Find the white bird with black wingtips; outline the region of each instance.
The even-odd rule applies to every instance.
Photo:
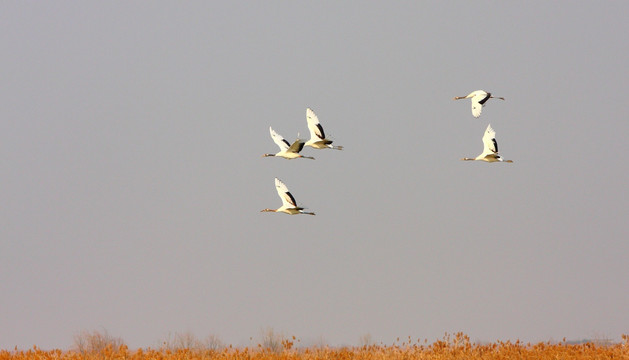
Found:
[[[471,98],[471,104],[472,112],[473,116],[477,118],[481,115],[482,109],[486,102],[491,98],[495,98],[505,100],[503,97],[495,97],[490,93],[486,92],[482,90],[477,90],[463,97],[454,97],[454,100],[465,99]]]
[[[271,136],[280,149],[279,153],[273,154],[263,154],[262,157],[281,157],[287,159],[303,158],[312,159],[316,159],[313,157],[303,156],[298,153],[303,149],[305,143],[304,140],[300,139],[295,140],[292,145],[280,135],[277,133],[270,127],[270,132]]]
[[[512,163],[512,160],[504,160],[498,153],[498,147],[497,142],[495,138],[495,132],[489,123],[482,139],[484,146],[484,150],[480,155],[475,158],[464,158],[460,160],[470,161],[475,160],[490,162],[505,162]]]
[[[338,150],[342,150],[344,146],[336,146],[330,145],[334,142],[326,138],[325,133],[321,125],[317,116],[311,108],[307,108],[306,112],[308,128],[310,133],[311,137],[305,144],[305,146],[309,146],[318,149],[324,149],[328,148]]]
[[[287,187],[282,181],[275,177],[275,184],[277,192],[282,201],[282,206],[277,209],[269,209],[269,208],[261,210],[261,212],[281,212],[292,215],[300,214],[313,215],[316,213],[312,212],[305,212],[303,207],[298,207],[296,201],[293,196],[289,191]]]

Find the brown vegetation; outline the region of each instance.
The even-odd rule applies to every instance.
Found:
[[[592,359],[629,359],[629,335],[622,335],[623,343],[600,345],[595,343],[569,344],[565,342],[529,344],[520,342],[499,342],[487,344],[473,344],[466,335],[459,333],[452,336],[446,334],[443,339],[430,344],[409,341],[394,345],[372,345],[357,347],[331,348],[327,347],[305,348],[294,348],[295,338],[283,340],[281,350],[266,348],[261,345],[254,348],[235,348],[230,346],[219,349],[194,350],[183,348],[172,350],[168,348],[129,350],[126,345],[121,345],[117,348],[107,347],[96,352],[89,352],[53,350],[46,351],[35,347],[28,350],[0,350],[0,360],[215,360],[374,360],[403,360],[494,359],[563,359],[567,360]]]

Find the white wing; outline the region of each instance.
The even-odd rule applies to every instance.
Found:
[[[283,138],[282,136],[277,133],[270,127],[270,132],[271,136],[276,144],[278,145],[281,151],[285,151],[286,150],[290,147],[290,143]]]
[[[296,207],[297,207],[296,202],[294,198],[286,186],[282,181],[277,178],[275,178],[275,183],[276,189],[280,198],[282,199],[283,207],[291,208]]]
[[[325,134],[323,129],[319,122],[318,118],[312,109],[307,108],[307,120],[309,131],[310,131],[311,139],[315,139],[318,138],[322,140],[325,139]]]
[[[482,111],[482,109],[486,101],[490,98],[491,94],[485,91],[481,90],[477,90],[470,94],[470,95],[474,94],[471,100],[472,104],[472,112],[474,117],[478,118],[480,115]]]
[[[490,154],[494,153],[494,154],[498,152],[498,148],[497,143],[495,137],[495,131],[491,127],[490,123],[486,130],[482,139],[484,145],[484,149],[483,153],[486,154]]]
[[[472,113],[475,118],[478,118],[481,114],[483,105],[481,105],[478,101],[477,97],[473,97],[471,101],[471,105]]]

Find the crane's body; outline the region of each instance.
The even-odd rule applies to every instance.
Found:
[[[482,153],[475,158],[464,158],[461,160],[470,161],[475,160],[489,162],[507,162],[512,163],[512,160],[504,160],[498,153],[498,147],[497,142],[495,138],[495,132],[489,123],[482,139],[484,145],[484,149]]]
[[[282,206],[277,209],[269,209],[269,208],[261,210],[261,212],[281,212],[292,215],[300,214],[313,215],[316,213],[312,212],[305,212],[303,207],[297,206],[296,200],[290,192],[287,187],[282,181],[275,177],[275,184],[278,195],[282,201]]]
[[[305,146],[309,146],[318,149],[324,149],[329,148],[331,149],[342,150],[344,146],[336,146],[330,145],[334,142],[326,138],[324,130],[319,121],[317,116],[312,109],[308,108],[306,111],[308,127],[311,137],[305,144]]]
[[[454,100],[465,99],[471,98],[471,104],[472,112],[473,116],[477,118],[481,115],[482,109],[486,102],[491,98],[495,98],[505,100],[503,97],[494,97],[491,93],[481,90],[477,90],[463,97],[454,97]]]
[[[263,154],[262,157],[268,157],[272,156],[277,157],[281,157],[286,159],[305,158],[310,159],[314,159],[314,157],[303,156],[298,153],[303,149],[305,142],[301,139],[295,140],[292,145],[280,135],[277,133],[270,127],[270,133],[272,138],[281,150],[277,153],[273,154]]]

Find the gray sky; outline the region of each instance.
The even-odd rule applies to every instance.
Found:
[[[303,345],[322,340],[329,344],[356,344],[362,335],[390,344],[399,336],[435,340],[447,332],[465,331],[473,340],[520,339],[525,341],[602,336],[618,339],[629,330],[629,245],[627,163],[629,56],[628,2],[343,2],[126,2],[8,2],[0,4],[0,113],[0,348],[67,347],[81,330],[106,330],[134,347],[154,347],[170,333],[188,331],[200,337],[212,334],[233,345],[246,345],[265,328],[300,338]],[[262,153],[278,151],[268,132],[269,125],[290,140],[307,134],[305,107],[313,107],[327,132],[344,151],[304,149],[317,160],[261,158]],[[258,211],[281,206],[274,187],[274,176],[283,179],[298,201],[318,216],[292,216]],[[498,164],[459,161],[482,152],[481,136],[488,123],[496,130],[502,156],[516,163]],[[452,101],[480,88],[507,99],[489,102],[479,119],[472,118],[469,101]]]

